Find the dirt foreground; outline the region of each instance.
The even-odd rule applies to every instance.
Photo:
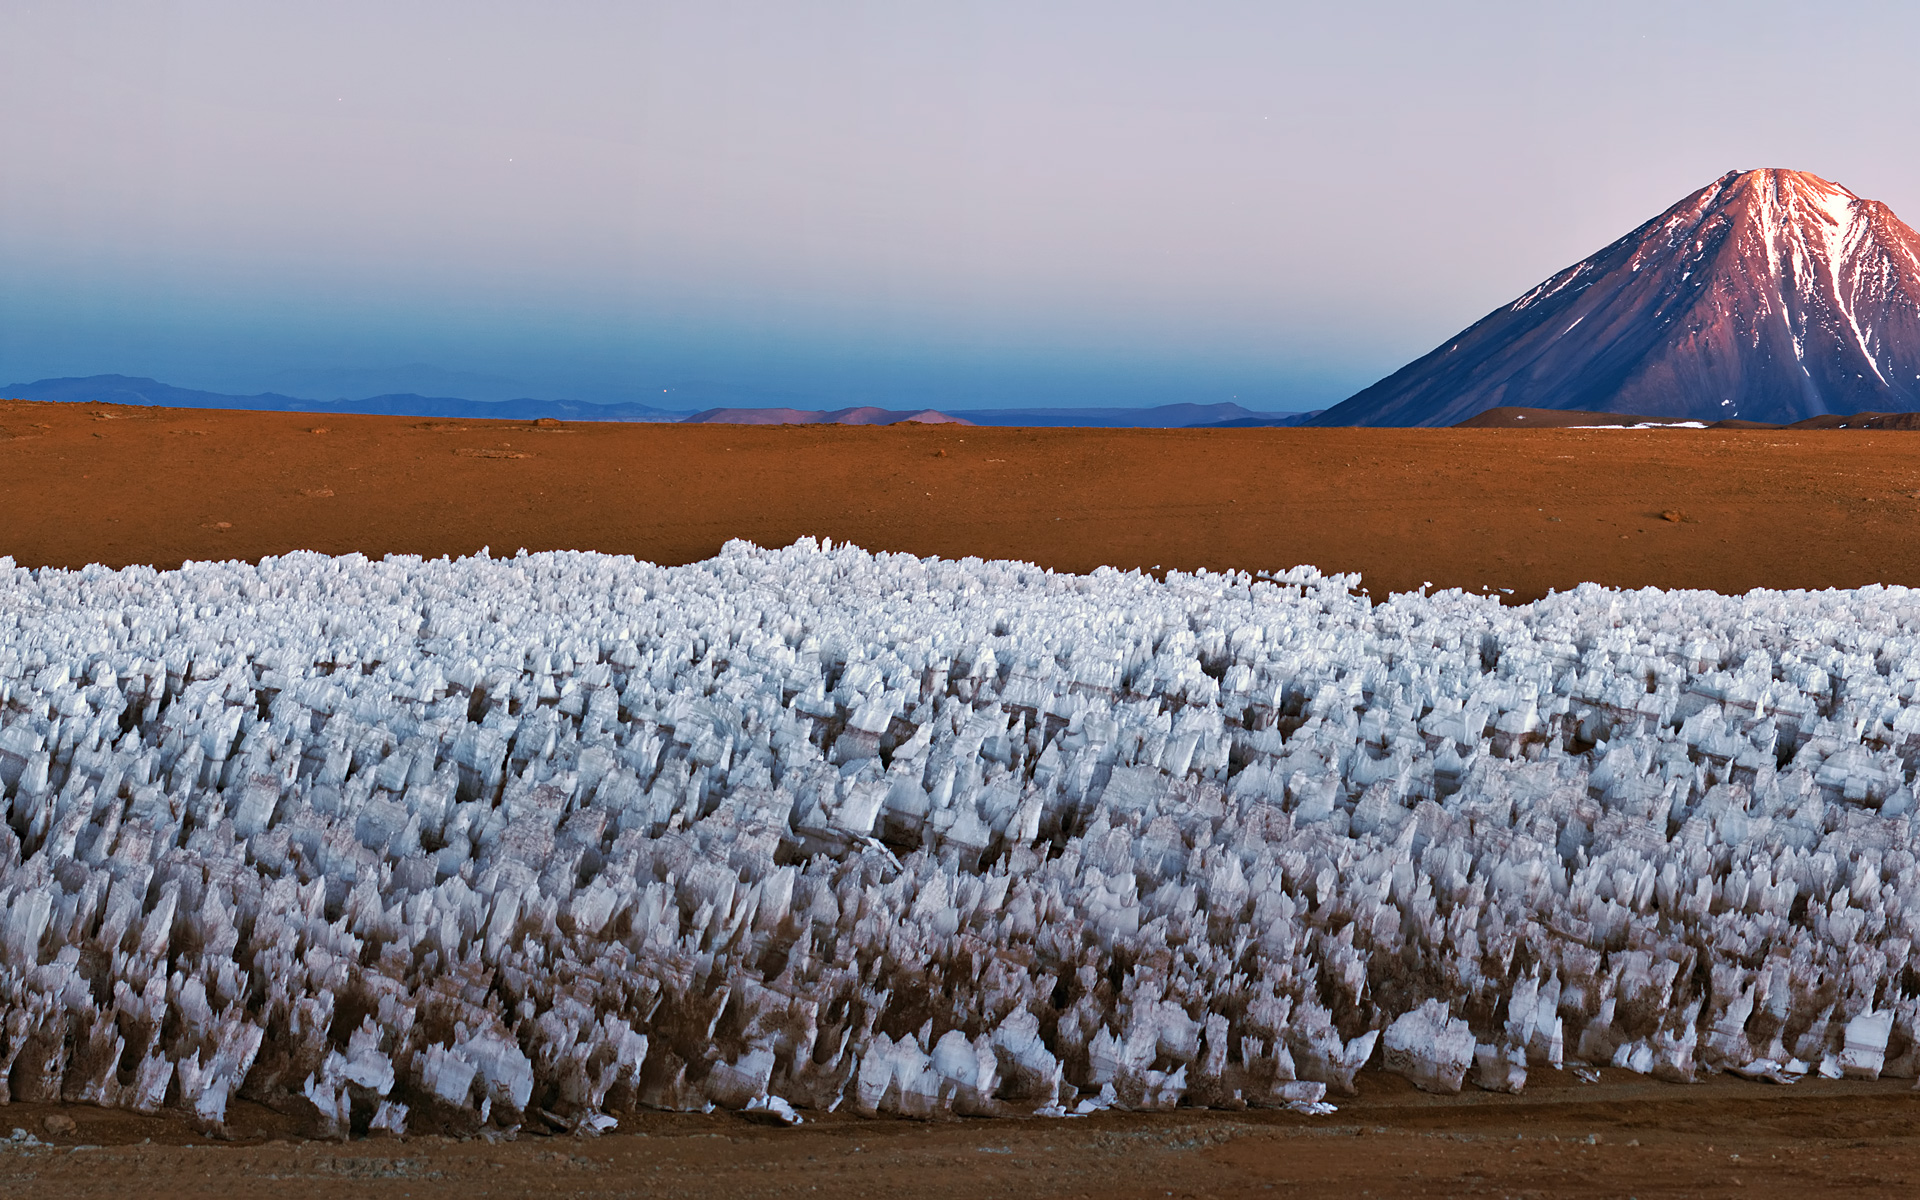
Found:
[[[918,1122],[828,1115],[797,1129],[768,1128],[731,1116],[636,1115],[599,1139],[520,1135],[511,1141],[453,1141],[436,1137],[332,1143],[293,1139],[270,1112],[241,1102],[229,1110],[236,1141],[212,1144],[179,1122],[76,1107],[6,1106],[0,1120],[47,1143],[0,1142],[0,1193],[10,1197],[273,1195],[277,1197],[666,1196],[751,1198],[792,1196],[986,1198],[1099,1197],[1104,1200],[1162,1197],[1742,1196],[1899,1195],[1920,1181],[1919,1103],[1905,1080],[1868,1084],[1815,1081],[1784,1089],[1723,1078],[1691,1087],[1653,1083],[1610,1069],[1592,1086],[1552,1072],[1537,1072],[1524,1096],[1424,1097],[1397,1078],[1369,1072],[1335,1115],[1313,1118],[1278,1112],[1102,1114],[1088,1119]],[[64,1131],[46,1134],[48,1116]]]
[[[1020,558],[1075,572],[1101,565],[1360,571],[1374,595],[1421,586],[1507,589],[1520,601],[1583,582],[1718,589],[1920,584],[1920,435],[1856,430],[1141,430],[526,424],[0,403],[0,553],[27,567],[261,557],[297,549],[433,555],[580,547],[675,563],[707,558],[732,536],[778,546],[808,534],[918,554]],[[1766,1086],[1722,1077],[1689,1089],[1608,1070],[1597,1085],[1536,1071],[1524,1096],[1424,1097],[1398,1078],[1369,1072],[1335,1115],[1313,1118],[1275,1112],[1102,1115],[1082,1120],[905,1122],[829,1115],[789,1131],[730,1116],[632,1115],[602,1138],[302,1142],[274,1113],[241,1103],[231,1112],[234,1141],[212,1144],[179,1121],[82,1108],[0,1107],[0,1196],[460,1196],[495,1195],[1097,1197],[1228,1196],[1623,1196],[1897,1194],[1920,1180],[1920,1099],[1904,1081]]]
[[[1077,572],[1098,566],[1273,569],[1304,563],[1361,574],[1375,596],[1423,585],[1501,591],[1520,601],[1584,582],[1716,589],[1852,587],[1874,582],[1920,585],[1920,435],[1863,430],[1142,430],[592,424],[433,421],[408,418],[155,409],[0,401],[0,552],[23,566],[150,563],[257,557],[299,549],[432,555],[580,547],[677,564],[709,557],[734,536],[777,547],[807,534],[922,555],[1010,557]]]

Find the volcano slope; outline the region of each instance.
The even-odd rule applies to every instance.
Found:
[[[1588,410],[1712,421],[1727,418],[1784,424],[1829,414],[1920,409],[1920,236],[1884,205],[1806,172],[1766,169],[1727,174],[1593,255],[1559,272],[1407,366],[1313,419],[1319,425],[1451,425],[1495,406]]]

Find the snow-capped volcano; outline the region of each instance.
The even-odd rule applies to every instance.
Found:
[[[1789,422],[1829,413],[1920,410],[1920,236],[1882,204],[1806,172],[1764,169],[1729,173],[1592,256],[1560,272],[1421,358],[1335,407],[1313,423],[1327,425],[1450,425],[1494,406],[1576,409],[1693,418]]]

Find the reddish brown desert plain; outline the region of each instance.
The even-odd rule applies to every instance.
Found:
[[[74,406],[0,401],[0,551],[24,566],[149,563],[259,557],[303,548],[332,553],[451,555],[580,548],[679,564],[712,556],[731,537],[779,547],[807,534],[917,555],[1011,557],[1070,572],[1101,566],[1266,570],[1310,563],[1330,572],[1358,572],[1375,596],[1422,586],[1509,590],[1517,602],[1590,580],[1615,586],[1719,589],[1853,587],[1876,582],[1920,584],[1920,438],[1907,431],[1380,429],[1144,430],[453,422],[403,418]]]
[[[1270,569],[1304,563],[1360,575],[1374,595],[1422,586],[1498,589],[1518,602],[1582,582],[1723,590],[1920,584],[1920,434],[1853,430],[1140,430],[527,424],[0,403],[0,553],[29,568],[259,557],[299,549],[432,555],[579,547],[676,563],[706,558],[735,536],[774,546],[811,534],[911,554],[1021,558],[1069,572],[1097,566]],[[1398,1078],[1369,1072],[1334,1116],[1199,1112],[1062,1120],[909,1122],[829,1116],[792,1131],[734,1117],[632,1113],[616,1132],[590,1140],[300,1142],[274,1113],[242,1102],[231,1111],[232,1142],[212,1144],[180,1122],[83,1108],[0,1108],[0,1195],[15,1196],[274,1194],[397,1196],[554,1195],[781,1196],[1605,1196],[1902,1194],[1920,1177],[1920,1100],[1903,1081],[1766,1086],[1723,1077],[1685,1088],[1608,1070],[1593,1085],[1538,1071],[1523,1096],[1424,1097]]]

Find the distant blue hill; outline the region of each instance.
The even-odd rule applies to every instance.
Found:
[[[1193,425],[1187,428],[1229,429],[1236,428],[1290,428],[1304,426],[1325,410],[1313,410],[1307,412],[1280,414],[1268,414],[1206,422]]]
[[[970,410],[947,410],[949,414],[983,426],[1134,428],[1213,428],[1296,425],[1311,417],[1311,413],[1256,412],[1231,402],[1211,404],[1184,403],[1145,408],[1042,408]]]
[[[576,401],[523,399],[484,401],[405,394],[377,396],[353,401],[322,401],[268,393],[238,396],[176,387],[147,378],[105,375],[80,378],[51,379],[0,388],[5,397],[41,401],[207,409],[407,416],[464,419],[537,419],[545,417],[577,421],[676,422],[690,414],[635,403],[597,404]]]
[[[0,388],[0,396],[39,401],[208,409],[404,416],[465,420],[551,418],[574,421],[679,422],[701,415],[689,410],[669,410],[632,402],[604,404],[566,400],[517,399],[490,401],[391,393],[358,400],[323,401],[274,393],[240,396],[177,387],[148,378],[100,374],[92,377],[48,379]],[[1255,412],[1234,403],[1204,404],[1185,403],[1143,408],[1096,408],[1050,407],[948,411],[948,415],[982,426],[1019,427],[1175,428],[1289,427],[1304,423],[1317,413]],[[683,385],[685,393],[714,392],[720,385]],[[745,415],[757,410],[741,406],[729,411]]]

